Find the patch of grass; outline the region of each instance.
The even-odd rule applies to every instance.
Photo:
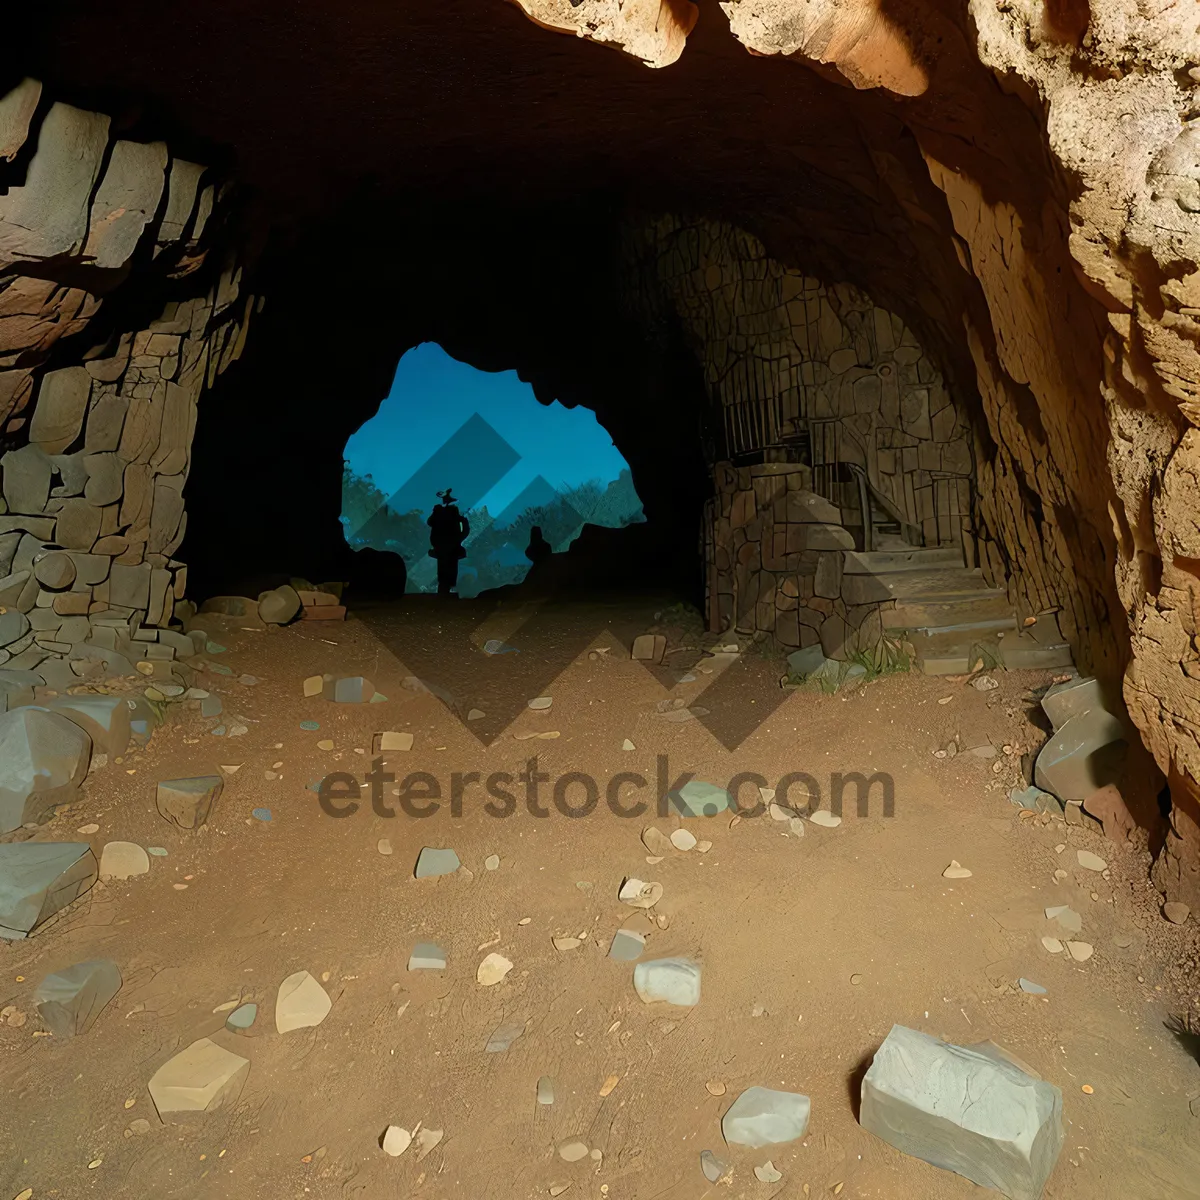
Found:
[[[866,673],[862,678],[864,682],[869,682],[882,676],[907,672],[912,668],[912,657],[905,642],[899,639],[885,637],[874,648],[856,652],[850,656],[850,663],[861,666]]]

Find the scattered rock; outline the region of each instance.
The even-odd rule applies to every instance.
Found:
[[[588,1156],[589,1152],[588,1146],[577,1138],[559,1145],[558,1154],[564,1161],[572,1163],[579,1161]]]
[[[93,834],[99,831],[100,826],[96,823],[92,822],[79,827],[76,832],[80,834],[89,835]]]
[[[492,854],[487,857],[484,862],[485,869],[489,871],[494,871],[498,869],[501,863],[500,855]]]
[[[1063,952],[1064,946],[1061,940],[1048,936],[1042,936],[1041,941],[1044,948],[1050,953],[1055,954]]]
[[[622,746],[622,751],[634,751],[636,748],[635,744],[629,739],[624,739]]]
[[[545,1106],[551,1106],[554,1102],[554,1090],[552,1081],[549,1076],[544,1076],[538,1079],[536,1094],[537,1104]]]
[[[389,1156],[398,1157],[402,1155],[407,1151],[413,1140],[411,1133],[407,1130],[395,1125],[389,1125],[385,1131],[380,1143],[382,1148]]]
[[[426,878],[451,874],[457,871],[461,865],[458,855],[453,849],[446,849],[425,847],[420,852],[414,871],[415,878]]]
[[[755,1176],[760,1182],[767,1183],[774,1183],[782,1180],[782,1174],[774,1166],[771,1160],[767,1160],[763,1165],[753,1167]]]
[[[722,1119],[722,1133],[727,1143],[756,1148],[793,1141],[803,1136],[808,1124],[812,1103],[806,1095],[754,1086],[742,1092]]]
[[[623,882],[618,894],[618,899],[632,907],[644,909],[649,909],[661,900],[664,890],[662,884],[657,882],[647,883],[633,877],[628,877]]]
[[[225,1023],[226,1029],[233,1033],[248,1037],[257,1017],[257,1004],[252,1002],[239,1005],[228,1016]]]
[[[671,850],[671,839],[660,830],[652,825],[643,829],[641,836],[641,840],[646,849],[653,855],[666,856]]]
[[[98,876],[98,865],[88,843],[27,842],[0,844],[0,938],[17,939],[24,937],[92,887]]]
[[[20,707],[0,715],[0,834],[11,832],[24,824],[36,822],[53,807],[72,801],[88,770],[92,744],[89,734],[67,716],[38,707]]]
[[[369,703],[378,694],[370,680],[360,676],[342,676],[340,677],[324,677],[322,691],[324,697],[337,703]]]
[[[121,841],[114,841],[106,844],[103,848],[98,871],[102,877],[108,877],[123,880],[149,872],[149,858],[144,849],[136,843]]]
[[[1022,991],[1028,994],[1037,995],[1044,995],[1048,993],[1046,988],[1032,981],[1023,977],[1018,980],[1019,987]]]
[[[528,708],[535,711],[543,711],[549,709],[552,704],[552,697],[548,696],[541,696],[530,700],[527,704]]]
[[[1065,931],[1071,933],[1079,933],[1082,928],[1082,917],[1068,905],[1047,906],[1044,911],[1047,919],[1055,921]]]
[[[264,623],[280,625],[286,624],[296,617],[300,610],[301,604],[300,598],[296,590],[288,584],[259,594],[257,611],[259,617]]]
[[[253,809],[251,815],[255,819],[268,824],[272,819],[272,813],[271,809],[263,807],[258,807]]]
[[[1087,870],[1095,872],[1102,872],[1107,870],[1108,866],[1107,862],[1090,851],[1082,850],[1077,850],[1077,859],[1079,866]]]
[[[416,1134],[414,1139],[417,1148],[415,1160],[419,1162],[432,1152],[441,1141],[445,1131],[426,1128],[420,1128]]]
[[[333,1003],[318,981],[306,969],[288,976],[280,985],[277,995],[275,1017],[277,1031],[282,1034],[297,1029],[319,1025],[327,1016]]]
[[[158,785],[156,793],[156,808],[161,817],[181,828],[192,829],[205,824],[223,788],[222,777],[215,775],[161,781]]]
[[[999,687],[998,681],[989,675],[980,675],[970,681],[971,686],[977,691],[984,692],[994,690]]]
[[[701,781],[690,781],[669,796],[669,800],[681,817],[713,816],[734,806],[732,798],[727,791],[712,784]]]
[[[557,936],[552,938],[552,943],[557,951],[563,952],[578,948],[582,945],[582,939],[572,936]]]
[[[514,1042],[525,1033],[525,1021],[504,1023],[497,1027],[490,1036],[485,1048],[486,1053],[497,1053],[506,1052]]]
[[[386,731],[376,735],[376,744],[375,749],[379,752],[406,752],[411,750],[414,743],[414,735],[407,731]]]
[[[486,713],[477,708],[471,708],[467,714],[467,721],[477,721],[485,718]]]
[[[390,856],[393,852],[393,848],[389,839],[382,838],[377,841],[377,850],[381,855]]]
[[[118,965],[110,960],[91,960],[71,966],[46,977],[34,992],[34,1001],[44,1024],[58,1037],[78,1036],[87,1032],[105,1007],[116,995],[123,983]]]
[[[709,1183],[717,1183],[731,1173],[731,1166],[718,1158],[709,1150],[701,1151],[700,1158],[701,1171]]]
[[[513,967],[513,963],[499,953],[493,952],[487,955],[480,964],[477,970],[477,982],[482,986],[492,986],[503,980]]]
[[[1032,811],[1045,812],[1055,815],[1063,815],[1063,807],[1061,803],[1055,796],[1033,785],[1020,789],[1015,787],[1010,790],[1008,797],[1010,803],[1016,807]]]
[[[788,831],[791,836],[798,837],[803,837],[805,834],[805,822],[800,816],[794,816],[789,819],[788,826]],[[702,852],[706,852],[707,848],[711,848],[711,843],[701,843],[698,847]]]
[[[683,828],[678,828],[673,831],[670,836],[670,843],[677,849],[685,852],[695,848],[697,844],[697,840],[693,834],[688,830]]]
[[[963,879],[972,877],[972,873],[968,868],[962,867],[960,863],[956,860],[951,860],[951,863],[946,867],[942,873],[943,877],[949,879]]]
[[[705,1083],[705,1088],[708,1093],[716,1098],[724,1095],[726,1091],[726,1086],[722,1081],[716,1080],[710,1080]]]
[[[713,843],[711,840],[701,839],[697,844],[696,848],[699,853],[704,854],[711,850]]]
[[[483,646],[483,652],[489,655],[494,655],[508,653],[519,653],[518,649],[508,644],[499,639],[488,639]]]
[[[625,929],[619,929],[614,936],[607,956],[618,961],[636,961],[645,950],[645,936],[640,933]]]
[[[149,1081],[148,1089],[160,1118],[167,1122],[178,1121],[203,1113],[210,1113],[235,1102],[239,1096],[250,1068],[250,1061],[222,1048],[206,1037],[193,1043],[162,1066]]]
[[[634,986],[639,998],[646,1003],[661,1002],[684,1007],[692,1007],[699,1003],[701,991],[701,968],[697,962],[686,958],[670,957],[637,963],[634,969]]]
[[[827,828],[837,828],[842,822],[842,818],[827,811],[818,809],[810,814],[809,821],[814,824]]]
[[[1085,962],[1094,954],[1094,947],[1090,944],[1085,942],[1067,941],[1066,946],[1067,952],[1074,961],[1079,962]]]
[[[658,634],[643,634],[635,638],[632,645],[631,656],[632,660],[660,663],[665,655],[667,644],[667,640],[665,636]]]
[[[893,1026],[862,1081],[860,1125],[900,1151],[954,1172],[1016,1200],[1037,1200],[1055,1164],[1063,1142],[1061,1119],[1062,1098],[1059,1089],[1023,1070],[991,1042],[964,1049],[902,1026]]]
[[[303,695],[306,697],[313,697],[322,694],[325,681],[324,677],[320,675],[315,675],[306,678],[303,682]]]
[[[415,945],[408,961],[408,970],[445,970],[447,965],[447,956],[445,951],[434,943],[419,943]]]
[[[1167,902],[1163,908],[1163,913],[1167,920],[1174,924],[1181,925],[1187,921],[1191,910],[1187,904],[1179,902]]]

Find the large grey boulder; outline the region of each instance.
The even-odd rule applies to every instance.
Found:
[[[1047,690],[1041,701],[1041,706],[1056,732],[1072,718],[1095,709],[1107,709],[1105,700],[1099,681],[1091,677],[1076,677],[1054,685]]]
[[[793,1141],[805,1135],[811,1109],[811,1101],[806,1095],[753,1086],[742,1092],[722,1119],[722,1133],[727,1143],[743,1145],[753,1148]]]
[[[1124,725],[1118,718],[1100,708],[1092,708],[1068,719],[1039,752],[1034,768],[1034,784],[1064,801],[1082,801],[1106,785],[1115,782],[1128,746]]]
[[[110,960],[90,960],[72,966],[46,977],[35,991],[34,998],[42,1021],[56,1036],[65,1037],[81,1035],[88,1031],[106,1005],[115,997],[122,985],[121,973],[116,963]]]
[[[33,703],[34,695],[33,688],[44,685],[44,680],[41,675],[31,671],[17,670],[4,667],[0,669],[0,713]]]
[[[893,1026],[862,1081],[860,1124],[902,1152],[961,1175],[983,1186],[993,1188],[1013,1200],[1038,1200],[1062,1148],[1061,1091],[1023,1069],[991,1043],[962,1048],[902,1026]]]
[[[94,752],[107,754],[111,757],[123,755],[128,748],[131,737],[130,723],[133,711],[129,702],[123,696],[93,695],[67,695],[48,701],[45,707],[76,724],[91,736]]]
[[[91,738],[83,729],[63,716],[39,707],[23,707],[0,715],[0,833],[7,833],[37,819],[49,808],[69,800],[86,775],[91,757]]]
[[[13,939],[24,938],[50,917],[90,889],[98,877],[98,865],[89,844],[85,843],[22,842],[0,845],[0,938]]]

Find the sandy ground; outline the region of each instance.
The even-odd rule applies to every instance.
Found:
[[[1045,673],[997,673],[993,692],[909,674],[885,677],[849,693],[779,692],[780,663],[744,655],[725,669],[677,684],[696,654],[672,656],[673,673],[631,661],[623,647],[653,620],[652,606],[633,601],[530,611],[467,605],[369,610],[345,624],[214,633],[234,674],[197,676],[250,731],[217,738],[193,707],[178,705],[147,748],[92,774],[80,801],[29,836],[49,840],[134,841],[167,849],[141,878],[103,882],[61,918],[23,942],[0,943],[0,1002],[28,1020],[0,1026],[0,1200],[32,1190],[33,1197],[582,1197],[635,1200],[729,1197],[956,1198],[976,1193],[974,1184],[897,1152],[856,1125],[857,1081],[894,1022],[964,1044],[994,1039],[1063,1090],[1065,1145],[1045,1196],[1156,1200],[1200,1196],[1200,1067],[1165,1024],[1195,998],[1196,924],[1168,926],[1147,883],[1145,846],[1118,848],[1087,829],[1021,818],[1005,799],[1025,752],[1044,736],[1026,717]],[[729,814],[684,823],[713,846],[648,864],[639,834],[650,822],[669,833],[678,819],[618,817],[605,806],[602,789],[618,771],[655,778],[659,754],[678,772],[723,784],[740,771],[775,782],[786,773],[887,772],[895,779],[895,814],[886,817],[877,792],[865,817],[849,803],[837,829],[808,823],[799,839],[766,815],[731,824]],[[625,875],[661,881],[669,927],[650,934],[646,955],[691,954],[703,962],[703,999],[691,1011],[643,1005],[632,988],[632,966],[605,957],[614,931],[633,913],[616,899]],[[365,775],[375,732],[409,730],[413,750],[386,756],[397,773],[428,771],[441,783],[443,807],[426,818],[376,816],[366,795],[353,816],[330,818],[307,786],[333,769]],[[238,1102],[187,1126],[161,1124],[146,1089],[154,1070],[194,1039],[208,1035],[253,1063]],[[480,786],[467,787],[459,816],[449,805],[452,772],[520,772],[532,754],[549,777],[586,771],[601,787],[596,811],[575,819],[554,810],[552,783],[539,789],[550,815],[534,817],[521,802],[507,819],[487,815]],[[116,959],[126,983],[89,1033],[75,1040],[42,1035],[31,993],[46,973],[94,956]],[[804,1140],[758,1152],[723,1145],[719,1119],[742,1089],[756,1084],[809,1094],[813,1115]],[[210,824],[195,833],[169,826],[153,809],[156,780],[233,768]],[[324,981],[334,1007],[319,1027],[278,1035],[272,1020],[278,982],[301,969]],[[1072,903],[1096,952],[1085,964],[1043,950],[1045,905]],[[301,680],[318,672],[366,673],[388,700],[355,706],[302,697]],[[388,1158],[377,1144],[386,1126],[443,1130],[430,1154]],[[422,846],[453,847],[470,873],[416,881],[412,869]],[[249,998],[261,1005],[253,1038],[226,1033],[222,1005]],[[408,955],[417,941],[438,942],[449,954],[446,972],[407,972]],[[480,987],[475,968],[493,950],[515,964],[501,984]],[[964,748],[989,737],[998,757],[933,757],[956,732]],[[524,1034],[506,1053],[485,1053],[490,1033],[507,1021],[527,1022]],[[733,1165],[732,1182],[708,1185],[698,1163],[704,1149]],[[679,722],[660,711],[678,698],[711,709],[709,718]],[[414,674],[450,692],[460,711],[402,682]],[[595,1153],[571,1165],[555,1149],[577,1137]],[[483,636],[509,639],[522,653],[483,656]],[[1107,877],[1079,868],[1077,848],[1107,859]],[[767,1185],[752,1174],[769,1157],[783,1178]],[[554,1080],[554,1105],[534,1101],[540,1076]],[[556,951],[552,937],[587,933],[580,948]],[[951,858],[972,869],[968,880],[942,878]],[[1049,989],[1043,998],[1018,990],[1022,975]],[[554,698],[544,713],[523,707],[536,694]]]

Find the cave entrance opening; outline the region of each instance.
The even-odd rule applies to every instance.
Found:
[[[348,438],[343,458],[341,523],[345,540],[353,551],[369,547],[403,559],[406,593],[431,593],[447,587],[446,559],[458,566],[454,590],[462,598],[523,582],[533,567],[570,548],[587,524],[616,530],[646,520],[627,462],[590,409],[540,402],[515,371],[484,372],[451,357],[437,343],[425,342],[409,351],[400,359],[390,391],[375,414]],[[461,517],[437,559],[431,549],[431,521],[446,515],[452,504]]]

